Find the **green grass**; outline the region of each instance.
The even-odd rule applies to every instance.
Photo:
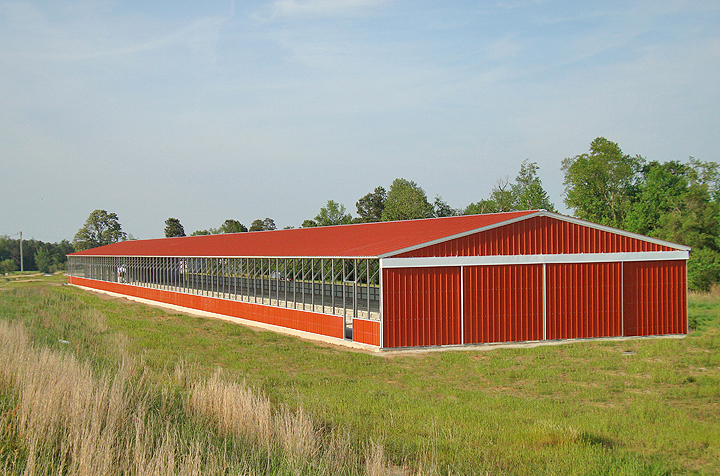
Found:
[[[577,342],[558,346],[370,355],[213,320],[171,313],[124,300],[103,297],[61,284],[62,276],[21,283],[0,282],[0,319],[23,322],[37,344],[69,351],[101,368],[113,365],[123,350],[140,356],[160,382],[168,378],[176,364],[182,361],[209,376],[220,366],[226,379],[246,382],[266,394],[273,403],[302,407],[325,425],[349,430],[357,443],[371,439],[381,443],[393,464],[443,474],[720,474],[720,295],[691,295],[689,300],[690,322],[696,330],[684,339],[649,339]]]

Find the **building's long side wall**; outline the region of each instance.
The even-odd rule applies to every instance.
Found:
[[[215,313],[316,334],[343,339],[344,330],[343,317],[298,310],[267,306],[232,300],[153,289],[92,279],[76,277],[70,277],[69,280],[72,284],[173,305],[203,311]]]
[[[90,279],[98,289],[107,289],[106,282],[116,292],[158,301],[247,319],[325,335],[338,335],[350,338],[356,320],[361,328],[358,334],[358,342],[374,342],[379,340],[380,303],[379,264],[377,259],[357,258],[229,258],[207,257],[69,256],[68,263],[69,280]],[[337,321],[344,324],[345,331],[309,330]],[[340,319],[316,318],[317,315],[329,315]],[[364,324],[371,320],[376,324]],[[245,305],[228,304],[239,302]]]

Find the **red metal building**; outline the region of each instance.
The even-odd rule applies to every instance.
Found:
[[[514,212],[419,220],[122,242],[69,255],[69,282],[76,285],[232,317],[331,338],[385,348],[554,340],[560,339],[681,334],[687,333],[686,266],[690,248],[544,211]]]

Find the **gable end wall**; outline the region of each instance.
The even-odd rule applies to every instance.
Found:
[[[652,251],[673,251],[672,248],[606,231],[545,216],[539,216],[481,232],[393,256],[398,258],[421,257],[486,256],[503,255],[566,254],[589,253],[641,252]]]

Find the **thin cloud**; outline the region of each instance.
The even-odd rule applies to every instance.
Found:
[[[221,30],[234,14],[232,7],[228,15],[199,17],[164,34],[157,34],[163,27],[158,23],[149,23],[145,27],[137,25],[130,19],[111,19],[100,16],[90,16],[81,20],[60,23],[33,5],[23,4],[5,5],[5,28],[9,31],[19,32],[31,41],[19,42],[6,46],[0,56],[7,58],[13,57],[55,61],[79,61],[120,57],[182,45],[187,46],[190,50],[211,53],[218,42]]]
[[[386,3],[390,0],[282,0],[277,0],[271,4],[272,17],[316,16],[340,16],[354,13],[372,8]]]

